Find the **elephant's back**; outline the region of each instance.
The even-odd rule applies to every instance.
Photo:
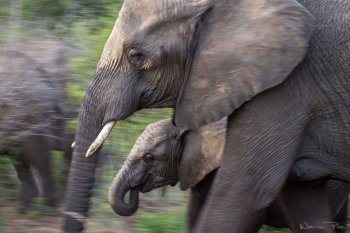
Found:
[[[306,58],[307,67],[314,65],[312,73],[319,76],[331,76],[331,74],[336,74],[340,76],[339,78],[350,77],[350,63],[348,62],[350,55],[350,0],[298,0],[316,19],[316,25],[309,45],[309,49]]]
[[[349,24],[350,20],[350,0],[298,0],[298,2],[306,8],[316,19],[316,30],[317,38],[315,38],[317,41],[322,40],[326,40],[329,42],[337,43],[339,38],[340,40],[346,31],[349,33],[350,28]],[[340,31],[343,34],[337,35]]]
[[[350,108],[345,106],[350,106],[350,33],[350,0],[298,0],[316,19],[316,25],[311,39],[309,43],[309,49],[304,59],[294,71],[291,76],[292,83],[298,85],[302,95],[302,102],[307,102],[312,103],[314,113],[317,113],[317,117],[329,116],[333,117],[337,114],[345,118],[350,117]]]
[[[0,48],[0,53],[0,107],[1,111],[0,116],[0,144],[7,145],[15,141],[19,141],[30,135],[42,133],[51,127],[58,118],[53,116],[58,112],[56,104],[58,97],[55,89],[48,79],[48,73],[44,70],[37,66],[33,60],[25,54],[17,50]]]
[[[313,35],[309,43],[309,49],[303,61],[296,67],[280,90],[286,93],[290,96],[289,100],[295,101],[299,107],[300,112],[305,111],[305,115],[309,118],[309,132],[318,143],[324,151],[330,151],[339,157],[348,158],[348,156],[344,156],[350,149],[350,64],[350,0],[298,0],[316,19],[316,24]]]

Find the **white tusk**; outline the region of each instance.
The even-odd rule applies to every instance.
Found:
[[[74,147],[76,143],[74,140],[71,146],[71,148],[75,148]]]
[[[117,121],[110,121],[112,122],[108,122],[103,128],[92,144],[90,146],[86,154],[86,157],[88,157],[94,153],[103,143],[113,128],[116,122]]]

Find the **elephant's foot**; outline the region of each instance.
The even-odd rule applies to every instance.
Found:
[[[58,200],[54,197],[48,197],[50,198],[46,198],[46,204],[51,207],[56,207],[57,205]]]
[[[44,190],[43,196],[45,200],[45,204],[50,207],[56,207],[59,201],[59,196],[55,188],[51,186],[46,186],[46,188]]]
[[[19,206],[17,210],[19,213],[24,214],[30,207],[32,203],[33,198],[37,197],[39,196],[39,192],[36,186],[22,185],[19,192],[20,193],[19,196],[20,202]]]

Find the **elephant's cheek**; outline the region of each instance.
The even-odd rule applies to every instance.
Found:
[[[146,179],[142,186],[140,186],[140,192],[144,193],[149,192],[155,188],[154,178],[153,180],[152,177],[148,177],[150,178]]]
[[[142,193],[150,192],[152,190],[152,186],[150,185],[148,184],[150,183],[145,183],[141,186],[140,191]]]
[[[143,193],[152,191],[154,189],[168,185],[172,183],[173,182],[169,179],[162,177],[155,177],[157,178],[150,177],[143,185],[139,191]]]

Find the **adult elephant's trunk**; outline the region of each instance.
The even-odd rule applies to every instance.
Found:
[[[89,209],[89,200],[92,195],[92,190],[95,177],[95,170],[97,166],[99,157],[99,150],[96,151],[93,156],[86,158],[86,152],[90,146],[102,129],[104,123],[104,119],[106,106],[101,104],[102,100],[94,88],[89,87],[86,95],[84,98],[79,116],[73,152],[73,156],[70,168],[67,188],[65,196],[65,206],[63,222],[63,232],[81,232],[84,228],[84,224],[87,213]],[[96,79],[92,80],[96,82]]]
[[[138,209],[139,201],[139,189],[138,187],[134,188],[130,188],[130,187],[128,180],[127,172],[124,168],[114,179],[111,185],[109,193],[109,201],[114,212],[122,216],[128,216],[134,213]],[[129,191],[130,191],[130,195],[128,204],[125,201],[125,196],[128,192]]]
[[[64,232],[81,232],[84,228],[84,221],[89,209],[89,200],[92,195],[91,191],[93,187],[95,175],[95,170],[97,166],[99,157],[99,147],[112,128],[114,124],[109,122],[124,119],[137,110],[137,106],[131,97],[133,92],[128,92],[125,87],[122,91],[117,88],[112,87],[106,78],[100,76],[109,72],[98,68],[95,74],[84,98],[79,116],[78,125],[75,140],[73,157],[70,170],[67,189],[65,199],[65,209],[63,221],[63,228]],[[92,156],[87,157],[85,156],[93,152]],[[116,92],[119,96],[113,96]]]
[[[74,151],[70,169],[67,190],[65,196],[65,207],[63,227],[64,232],[81,232],[84,228],[85,218],[89,208],[89,200],[92,194],[91,191],[93,187],[95,175],[95,169],[97,165],[99,155],[99,151],[96,152],[94,156],[87,158],[85,156],[87,149],[98,134],[102,124],[98,120],[98,116],[93,116],[91,109],[83,109],[79,115],[79,121],[74,146]]]

